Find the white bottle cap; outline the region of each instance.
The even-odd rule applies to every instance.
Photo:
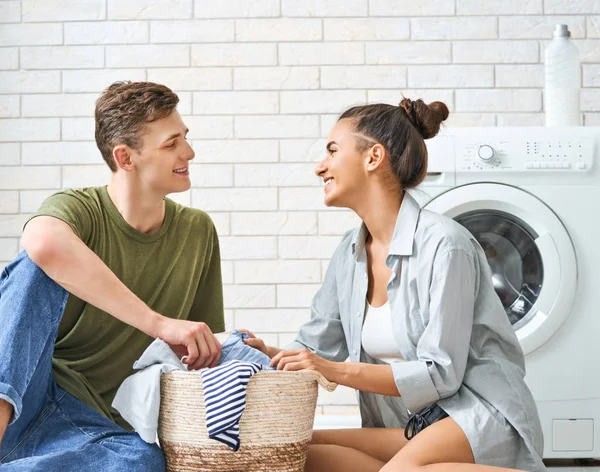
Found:
[[[556,24],[553,36],[556,37],[567,37],[567,38],[571,36],[571,34],[568,29],[568,25],[562,24]]]

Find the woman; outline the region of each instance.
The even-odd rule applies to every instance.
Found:
[[[429,471],[545,470],[540,456],[543,440],[535,403],[524,381],[524,355],[492,284],[491,274],[482,249],[468,230],[449,218],[421,209],[406,190],[417,186],[426,174],[427,152],[424,140],[435,136],[449,112],[442,102],[425,103],[404,98],[398,107],[384,104],[356,106],[343,113],[329,135],[326,157],[319,163],[315,173],[325,181],[325,205],[352,208],[363,221],[361,228],[347,232],[332,258],[323,285],[312,301],[312,319],[301,328],[295,342],[284,351],[265,345],[261,339],[251,337],[247,343],[272,357],[272,364],[283,370],[316,370],[332,381],[358,390],[363,429],[315,431],[306,466],[306,471],[412,471],[424,468]]]

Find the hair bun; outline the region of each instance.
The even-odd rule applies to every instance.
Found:
[[[408,98],[404,97],[398,106],[406,112],[408,118],[424,139],[428,139],[436,136],[439,131],[442,122],[446,120],[449,115],[449,111],[446,105],[442,102],[436,101],[427,105],[420,99],[413,101]]]

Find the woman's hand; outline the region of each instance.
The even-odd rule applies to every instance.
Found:
[[[268,356],[268,349],[266,345],[262,339],[256,337],[253,333],[246,329],[237,329],[238,332],[243,332],[249,335],[248,339],[244,339],[244,343],[262,352]]]
[[[278,370],[292,371],[307,370],[315,371],[320,373],[327,379],[331,381],[335,381],[335,366],[337,363],[325,360],[306,348],[297,349],[282,351],[275,355],[271,361],[270,365]]]

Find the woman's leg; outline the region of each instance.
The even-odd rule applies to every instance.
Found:
[[[474,464],[474,456],[469,442],[465,434],[458,424],[452,418],[445,418],[428,427],[422,431],[410,441],[382,468],[380,472],[413,472],[417,471],[438,472],[504,472],[515,471],[515,469],[510,469]]]
[[[331,472],[363,472],[378,471],[407,443],[402,429],[388,428],[363,428],[357,429],[321,430],[314,431],[305,468],[306,472],[326,471]]]

